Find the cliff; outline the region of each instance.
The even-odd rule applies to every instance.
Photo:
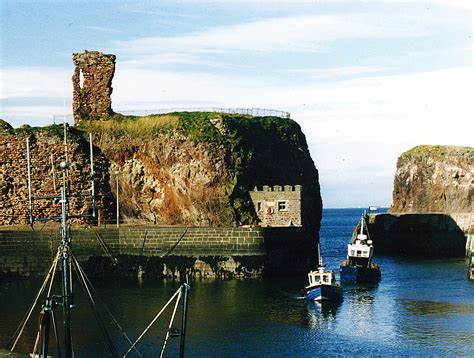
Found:
[[[473,163],[474,149],[466,147],[440,146],[428,146],[424,145],[415,147],[404,153],[398,159],[394,182],[393,201],[389,213],[376,215],[371,218],[369,229],[377,251],[379,253],[414,256],[435,257],[463,256],[468,248],[468,240],[474,227],[472,214],[473,208],[472,203],[474,192],[474,168]]]
[[[399,157],[394,181],[393,200],[390,213],[431,213],[435,212],[446,213],[473,212],[474,182],[474,148],[447,146],[428,146],[424,145],[415,147],[404,153]]]
[[[248,192],[256,186],[271,185],[302,185],[308,198],[305,210],[307,228],[318,231],[322,206],[317,171],[310,156],[305,138],[298,124],[290,119],[199,112],[195,113],[177,113],[141,117],[113,115],[106,121],[82,121],[75,127],[70,128],[73,156],[77,172],[77,181],[86,180],[81,186],[87,187],[87,174],[81,180],[79,174],[88,172],[86,165],[88,153],[87,132],[93,132],[98,167],[97,175],[101,180],[98,190],[102,198],[101,207],[103,217],[114,217],[115,186],[118,179],[121,214],[123,219],[167,225],[179,224],[196,226],[200,225],[229,226],[255,223],[257,217]],[[22,130],[4,129],[0,135],[0,145],[4,153],[0,163],[2,184],[2,196],[0,200],[0,219],[3,224],[25,223],[25,214],[27,205],[26,168],[24,145],[26,135],[33,135],[35,142],[33,157],[38,159],[36,175],[40,184],[36,184],[35,191],[51,191],[52,186],[48,179],[51,174],[50,152],[59,159],[62,147],[60,135],[51,135],[51,131],[62,132],[62,127],[53,126],[46,128]]]

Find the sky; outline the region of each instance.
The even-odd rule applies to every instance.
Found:
[[[117,55],[116,73],[113,82],[112,107],[117,112],[197,107],[266,108],[290,112],[305,134],[311,155],[319,172],[324,207],[364,207],[369,205],[390,206],[397,157],[405,151],[419,144],[474,146],[473,105],[474,101],[473,40],[473,3],[469,0],[403,1],[326,0],[277,2],[271,1],[95,1],[0,1],[0,117],[16,128],[25,123],[37,126],[52,124],[56,117],[71,112],[73,66],[71,53],[96,50]]]

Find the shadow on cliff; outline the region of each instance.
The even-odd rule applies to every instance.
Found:
[[[374,221],[369,224],[369,231],[377,251],[377,253],[410,256],[437,257],[463,257],[465,252],[466,238],[464,233],[453,219],[449,215],[441,214],[405,214],[401,215],[383,214],[375,215]]]

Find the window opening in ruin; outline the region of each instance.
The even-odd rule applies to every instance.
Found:
[[[286,211],[287,209],[287,202],[285,201],[278,201],[278,211]]]
[[[257,212],[261,212],[262,210],[262,203],[261,202],[257,202]]]
[[[80,69],[79,72],[79,86],[82,90],[84,83],[84,77],[82,69]]]

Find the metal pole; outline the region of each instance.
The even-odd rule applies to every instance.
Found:
[[[27,167],[28,183],[29,203],[29,220],[30,224],[33,224],[32,202],[32,198],[31,177],[31,163],[30,154],[29,137],[27,137],[26,140],[27,160]]]
[[[71,331],[70,310],[72,305],[71,278],[71,272],[70,270],[71,266],[69,254],[70,254],[70,238],[68,234],[67,219],[67,210],[66,187],[66,178],[67,162],[62,165],[63,171],[63,186],[61,190],[62,217],[61,224],[61,244],[62,250],[61,254],[62,268],[62,284],[64,323],[64,332],[65,352],[66,358],[73,358]]]
[[[54,161],[54,156],[52,152],[50,157],[51,163],[51,170],[52,174],[53,184],[54,195],[57,195],[56,181],[55,178]]]
[[[93,150],[92,133],[89,133],[90,145],[90,161],[91,181],[91,186],[92,206],[92,218],[96,218],[96,210],[95,189],[94,173],[93,154]]]
[[[187,322],[188,300],[188,294],[189,286],[188,275],[186,274],[185,278],[185,282],[182,287],[182,289],[184,292],[183,304],[182,323],[181,329],[180,344],[180,358],[184,358],[185,346],[185,342],[186,330]]]
[[[116,179],[116,225],[118,229],[120,227],[119,216],[120,213],[119,208],[119,179],[118,177],[119,171],[115,171]]]

